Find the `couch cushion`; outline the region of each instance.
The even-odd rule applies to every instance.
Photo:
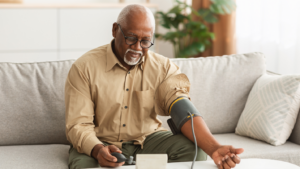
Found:
[[[35,63],[0,63],[0,108],[0,145],[36,144],[68,144],[65,133],[65,115],[64,92],[64,86],[67,74],[74,60],[70,60],[66,61],[43,62]]]
[[[182,59],[170,59],[180,67],[181,72],[187,75],[191,83],[190,95],[193,102],[202,115],[207,125],[212,133],[233,133],[237,124],[239,118],[244,108],[246,101],[251,89],[255,82],[262,74],[266,72],[265,59],[263,53],[251,53],[247,54],[227,55],[223,56]]]
[[[69,145],[50,144],[52,145],[29,145],[7,146],[0,146],[0,164],[1,168],[12,169],[34,169],[32,168],[41,169],[68,169],[68,158],[69,156],[68,151],[70,147]]]
[[[218,142],[223,145],[231,145],[236,148],[243,148],[244,152],[238,156],[242,158],[242,159],[249,158],[254,158],[271,159],[289,162],[294,164],[300,166],[300,145],[287,141],[284,145],[276,146],[271,145],[262,141],[261,141],[246,137],[237,135],[233,133],[228,133],[224,134],[215,134],[213,135]],[[213,160],[209,157],[208,155],[208,160]]]

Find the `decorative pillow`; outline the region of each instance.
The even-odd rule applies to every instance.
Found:
[[[299,109],[300,103],[300,75],[286,75],[276,76],[268,75],[264,74],[257,80],[252,89],[249,95],[246,103],[245,108],[242,113],[235,131],[236,134],[249,137],[267,142],[275,146],[284,144],[290,135],[292,131],[296,121]]]

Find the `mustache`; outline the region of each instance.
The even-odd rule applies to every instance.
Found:
[[[140,54],[142,56],[143,55],[142,51],[138,51],[131,49],[127,49],[127,52],[126,50],[125,55],[128,54],[126,53],[130,51],[131,52]]]

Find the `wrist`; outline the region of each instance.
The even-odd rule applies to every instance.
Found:
[[[216,151],[218,150],[216,149],[218,149],[222,146],[218,143],[215,143],[212,147],[208,155],[212,158],[212,154]]]
[[[95,158],[96,160],[97,158],[97,156],[101,148],[102,150],[102,148],[106,146],[103,144],[97,144],[97,146],[96,144],[92,150],[91,155],[91,156]]]

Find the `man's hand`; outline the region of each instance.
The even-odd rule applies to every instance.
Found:
[[[232,146],[227,146],[227,145],[225,146],[221,146],[213,152],[211,157],[214,161],[218,168],[219,169],[228,169],[233,168],[237,165],[235,164],[239,164],[241,160],[240,159],[237,155],[237,154],[241,154],[244,150],[243,148],[237,148],[237,149]]]
[[[101,167],[116,167],[121,166],[126,162],[116,163],[118,159],[110,154],[114,152],[121,153],[122,153],[122,151],[114,145],[110,145],[105,147],[101,144],[98,144],[93,148],[92,153],[92,157],[93,157],[97,160]]]

